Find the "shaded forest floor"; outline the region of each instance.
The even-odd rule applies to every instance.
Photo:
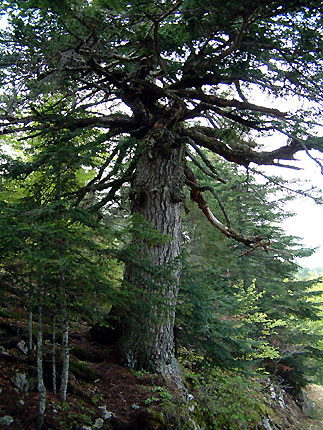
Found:
[[[47,390],[47,404],[44,430],[55,429],[67,430],[72,429],[81,429],[85,426],[92,426],[105,414],[110,415],[109,424],[111,428],[130,429],[141,428],[140,421],[144,429],[148,406],[154,402],[154,406],[162,406],[162,400],[163,389],[158,387],[162,386],[163,382],[158,375],[136,372],[124,367],[120,363],[119,357],[114,348],[101,345],[94,341],[90,333],[89,328],[83,325],[78,332],[71,333],[71,359],[67,401],[63,406],[58,395],[54,395],[52,391],[52,377],[51,358],[47,352],[44,357],[44,377]],[[0,322],[0,331],[16,331],[16,335],[5,338],[0,349],[0,417],[7,416],[13,417],[14,421],[8,428],[18,430],[34,430],[38,412],[38,398],[36,378],[36,352],[27,355],[21,352],[15,345],[24,337],[24,327],[15,320],[1,317]],[[17,382],[17,375],[26,375],[22,379],[27,382]],[[61,359],[58,353],[58,375],[61,369]],[[58,390],[60,382],[58,378]]]
[[[190,417],[187,405],[183,407],[183,399],[174,387],[167,386],[160,376],[142,371],[135,372],[121,365],[119,356],[114,346],[107,345],[102,332],[91,329],[86,322],[73,322],[70,335],[71,360],[67,402],[62,404],[58,395],[53,394],[51,355],[51,325],[44,325],[44,377],[47,390],[47,403],[44,430],[87,430],[99,428],[113,430],[154,430],[183,429],[182,425],[177,425],[177,415],[181,414],[181,420],[186,406],[188,422]],[[38,399],[36,373],[36,351],[26,354],[17,345],[23,341],[27,343],[27,326],[28,314],[17,301],[9,307],[0,308],[0,429],[31,430],[35,428],[38,411]],[[323,387],[312,385],[306,388],[313,407],[309,413],[310,418],[305,416],[299,407],[289,399],[289,410],[285,412],[288,425],[285,429],[315,430],[323,429]],[[61,372],[62,357],[58,346],[57,355],[57,375]],[[1,420],[5,417],[13,420],[8,426]],[[33,325],[33,335],[36,340],[37,321]],[[199,394],[193,392],[197,401]]]

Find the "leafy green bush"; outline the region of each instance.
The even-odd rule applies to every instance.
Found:
[[[219,430],[226,429],[235,430],[248,429],[258,424],[266,409],[264,402],[264,398],[260,396],[260,386],[257,381],[257,378],[249,378],[242,374],[210,368],[199,373],[191,371],[186,373],[188,379],[198,392],[197,396],[202,406],[202,412],[206,420],[208,429],[213,430]]]

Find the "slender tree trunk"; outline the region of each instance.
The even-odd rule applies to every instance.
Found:
[[[43,340],[43,328],[42,324],[43,310],[42,302],[43,300],[42,296],[42,292],[40,292],[40,299],[39,297],[40,302],[38,308],[38,324],[37,347],[37,375],[39,398],[39,413],[37,421],[37,430],[41,430],[43,425],[46,405],[46,390],[43,379],[43,356],[42,352]]]
[[[137,288],[137,299],[127,318],[124,335],[121,341],[121,349],[127,365],[134,368],[144,368],[160,372],[165,375],[177,372],[174,356],[174,323],[179,284],[180,268],[181,213],[183,200],[184,168],[183,164],[184,154],[184,147],[178,146],[163,152],[156,146],[151,152],[143,154],[139,162],[132,183],[132,212],[142,214],[155,230],[169,236],[168,242],[153,245],[146,240],[141,243],[140,258],[148,259],[151,267],[155,267],[157,273],[168,264],[171,270],[168,276],[152,276],[139,266],[129,263],[126,269],[125,280]]]
[[[52,376],[53,390],[53,394],[56,395],[57,388],[56,379],[56,315],[53,316],[52,327]]]
[[[32,276],[30,272],[29,277],[29,286],[30,290],[29,297],[29,313],[28,332],[28,347],[29,353],[31,353],[33,346],[33,334],[32,330],[33,314],[33,291]]]
[[[33,343],[32,334],[33,336],[32,329],[32,325],[33,313],[31,309],[29,312],[28,333],[28,348],[30,354],[31,352],[33,347]]]
[[[60,392],[60,396],[63,403],[66,399],[67,388],[68,384],[69,368],[69,322],[67,310],[66,299],[66,294],[64,290],[63,307],[62,311],[63,315],[63,334],[62,338],[63,354],[63,365],[61,379]]]

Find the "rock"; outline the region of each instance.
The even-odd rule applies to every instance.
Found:
[[[102,418],[98,418],[98,420],[97,418],[94,425],[94,429],[101,429],[103,427],[104,421]]]
[[[0,353],[4,355],[10,355],[8,353],[3,346],[0,346]]]
[[[272,383],[270,386],[270,395],[272,399],[272,400],[276,400],[276,394],[275,389]]]
[[[19,400],[19,402],[18,402],[20,406],[24,406],[25,404],[24,400]]]
[[[92,430],[92,428],[88,426],[84,426],[83,425],[82,430]]]
[[[279,396],[279,399],[278,400],[281,407],[281,408],[285,409],[286,407],[286,405],[284,399],[284,392],[282,391]]]
[[[106,411],[107,407],[108,406],[103,405],[102,406],[98,406],[98,409],[102,412]]]
[[[270,395],[272,399],[273,400],[278,401],[278,402],[281,407],[281,408],[285,409],[286,405],[285,406],[284,395],[284,391],[278,388],[277,387],[278,393],[277,395],[275,388],[273,384],[271,384],[269,388],[270,390]]]
[[[11,380],[15,387],[19,389],[24,392],[28,392],[29,385],[28,384],[27,378],[25,373],[17,373]]]
[[[28,349],[26,345],[24,340],[21,340],[21,341],[17,343],[17,346],[20,351],[26,355],[27,355],[28,351]]]
[[[27,378],[27,375],[24,373],[17,373],[14,378],[11,379],[11,380],[15,387],[24,392],[29,392],[33,391],[36,387],[37,383],[35,379],[33,378]]]
[[[103,406],[99,406],[98,408],[102,413],[102,417],[104,420],[111,419],[111,418],[116,416],[115,415],[113,412],[109,411],[107,411],[107,407],[105,405]]]
[[[14,422],[14,421],[13,417],[7,415],[1,418],[0,419],[0,425],[9,426]]]
[[[193,413],[195,410],[195,405],[193,404],[188,407],[189,412]]]
[[[135,404],[134,404],[130,406],[132,407],[131,408],[135,410],[141,409],[140,408],[140,406],[139,406]]]
[[[105,411],[103,414],[103,419],[105,420],[110,419],[115,416],[114,415],[113,413],[109,411]]]
[[[194,396],[192,394],[188,393],[186,397],[186,399],[187,403],[188,403],[193,400],[194,400]]]
[[[271,427],[269,419],[266,417],[264,417],[260,422],[258,425],[259,425],[261,429],[268,430],[273,430],[273,428]]]

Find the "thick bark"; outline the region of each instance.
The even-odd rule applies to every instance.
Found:
[[[151,150],[143,154],[137,166],[132,185],[132,212],[141,214],[150,224],[152,228],[168,236],[169,240],[163,243],[153,244],[146,240],[133,238],[140,242],[139,260],[142,256],[142,263],[146,265],[146,269],[138,264],[129,263],[126,272],[126,281],[136,287],[136,301],[129,313],[125,326],[125,330],[121,343],[121,347],[126,364],[134,368],[144,368],[161,372],[166,376],[170,373],[177,373],[176,365],[174,357],[174,323],[180,273],[180,248],[181,214],[182,203],[184,196],[182,191],[184,182],[184,168],[183,163],[184,149],[182,145],[162,151],[156,144]]]

